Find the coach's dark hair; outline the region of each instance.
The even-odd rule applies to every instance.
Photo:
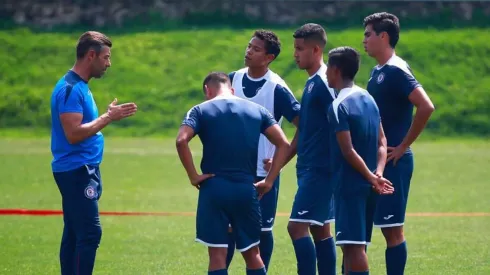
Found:
[[[399,21],[398,17],[390,13],[384,12],[376,13],[367,16],[364,20],[364,27],[371,25],[374,32],[378,35],[383,32],[387,33],[389,37],[389,43],[392,48],[395,48],[398,42],[400,29]]]
[[[306,41],[313,41],[317,43],[321,48],[324,48],[327,42],[327,37],[326,33],[324,29],[321,25],[313,23],[308,23],[302,26],[294,32],[293,37],[296,39],[303,39]]]
[[[359,69],[360,65],[360,53],[353,48],[349,47],[338,47],[329,51],[328,56],[328,66],[333,68],[334,67],[338,68],[341,72],[343,79],[348,80],[354,80],[355,77]]]
[[[84,57],[90,49],[93,49],[98,55],[104,46],[111,48],[112,44],[111,40],[105,35],[99,32],[93,31],[89,31],[82,34],[79,39],[77,44],[76,51],[77,59],[80,59]]]
[[[279,56],[281,49],[281,45],[280,41],[278,37],[274,32],[266,30],[256,30],[253,36],[265,42],[265,49],[267,54],[271,54],[274,55],[274,59],[275,59]]]
[[[205,93],[205,86],[208,85],[218,86],[222,84],[226,84],[230,86],[231,86],[231,82],[229,77],[226,73],[222,72],[210,72],[205,78],[203,82],[203,90]]]

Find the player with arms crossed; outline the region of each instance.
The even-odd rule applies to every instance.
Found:
[[[245,55],[245,63],[246,67],[235,72],[229,74],[234,90],[236,96],[252,101],[264,107],[272,114],[280,127],[282,122],[283,117],[296,126],[298,125],[300,105],[282,78],[269,69],[269,65],[279,56],[281,48],[280,42],[276,34],[270,31],[262,30],[256,30],[247,47]],[[272,231],[276,214],[280,181],[280,177],[277,177],[272,190],[263,196],[260,202],[262,217],[262,231],[260,243],[260,254],[267,270],[271,259],[274,244]],[[259,143],[257,166],[256,181],[262,180],[268,173],[275,149],[274,145],[262,134]],[[235,248],[234,240],[230,235],[230,240],[228,248],[227,264],[229,265],[232,259]],[[296,134],[291,143],[291,153],[287,161],[291,160],[296,152]]]
[[[102,185],[99,167],[102,160],[104,145],[104,138],[100,131],[110,123],[134,115],[138,107],[133,103],[117,105],[115,99],[109,106],[107,112],[99,117],[97,107],[88,85],[90,78],[100,78],[111,64],[110,59],[112,42],[103,34],[91,31],[82,34],[78,41],[76,52],[77,60],[73,68],[66,73],[57,83],[51,95],[51,118],[52,122],[51,139],[51,149],[53,157],[52,166],[53,175],[62,197],[62,203],[64,227],[60,251],[61,274],[92,274],[97,250],[100,242],[102,232],[99,217],[98,202],[102,192]]]
[[[290,146],[283,132],[269,112],[258,104],[234,96],[228,75],[221,73],[211,73],[205,79],[203,85],[207,101],[192,108],[187,114],[180,129],[177,139],[177,151],[192,184],[199,189],[199,194],[196,223],[197,235],[196,240],[208,246],[209,260],[208,274],[227,274],[226,258],[228,243],[228,227],[231,222],[237,248],[242,254],[246,263],[248,275],[266,274],[265,267],[259,253],[259,248],[261,229],[261,218],[259,198],[269,191],[288,157]],[[270,172],[264,180],[254,184],[257,165],[257,154],[261,134],[265,135],[277,148],[271,166]],[[202,176],[197,173],[188,143],[197,133],[203,145],[203,155],[201,164]]]
[[[331,169],[329,162],[331,154],[330,149],[330,141],[331,137],[327,114],[328,109],[335,97],[335,91],[328,86],[326,75],[326,66],[323,60],[323,53],[327,40],[325,31],[320,25],[310,23],[302,26],[293,34],[295,51],[294,56],[298,67],[308,73],[309,77],[306,83],[301,101],[301,109],[299,118],[297,154],[297,171],[298,189],[296,193],[288,226],[288,231],[292,240],[297,260],[298,274],[305,275],[316,274],[317,266],[319,275],[330,274],[335,274],[336,268],[336,255],[335,244],[330,231],[330,223],[334,221],[333,202],[333,192],[334,188]],[[314,244],[310,236],[310,231],[313,236]]]
[[[369,274],[368,260],[365,250],[371,239],[374,212],[376,205],[376,197],[372,189],[382,195],[393,193],[393,187],[389,181],[375,174],[377,172],[382,175],[385,166],[387,153],[386,142],[382,127],[378,108],[372,97],[366,90],[354,85],[354,79],[359,69],[360,57],[357,51],[349,47],[341,47],[330,50],[329,54],[327,74],[328,84],[339,92],[328,111],[328,116],[332,131],[337,138],[332,140],[332,147],[340,150],[332,150],[334,154],[332,159],[333,163],[337,163],[335,199],[335,218],[336,244],[342,247],[344,258],[344,266],[345,274]]]
[[[367,89],[378,105],[388,145],[388,157],[384,175],[388,179],[393,183],[395,191],[392,195],[379,197],[374,220],[375,227],[380,227],[387,243],[386,256],[386,267],[388,275],[403,274],[407,259],[407,248],[403,228],[411,178],[414,168],[413,155],[410,147],[424,129],[434,109],[434,105],[420,84],[415,78],[408,64],[394,53],[399,37],[400,28],[398,18],[394,15],[382,12],[369,15],[364,20],[365,29],[363,42],[366,52],[377,61],[378,65],[372,70]],[[414,105],[416,109],[415,115],[412,120]]]

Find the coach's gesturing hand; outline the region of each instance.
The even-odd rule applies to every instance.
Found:
[[[271,190],[273,186],[273,182],[268,182],[264,179],[254,184],[257,189],[259,201],[261,199],[263,195]]]
[[[134,103],[126,103],[117,105],[117,98],[115,98],[113,102],[108,106],[107,114],[109,118],[113,121],[117,121],[133,115],[136,113],[137,109],[137,105]]]
[[[370,180],[370,182],[377,193],[383,195],[388,195],[393,193],[394,192],[394,188],[391,182],[385,178],[378,175],[373,175],[373,176]]]

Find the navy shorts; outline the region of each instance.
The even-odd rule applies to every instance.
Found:
[[[237,250],[243,252],[259,244],[262,224],[261,223],[261,211],[256,189],[252,181],[248,182],[238,181],[231,181],[227,179],[220,178],[216,176],[205,181],[201,186],[199,193],[196,222],[196,241],[204,244],[210,247],[228,247],[228,243],[229,239],[228,234],[229,224],[233,228],[233,232]]]
[[[317,168],[306,168],[304,169],[298,169],[297,174],[298,186],[289,220],[293,222],[300,222],[307,223],[314,225],[322,226],[328,223],[334,222],[334,205],[333,201],[334,181],[331,173],[329,173],[327,169]]]
[[[403,226],[405,219],[406,210],[410,185],[414,167],[413,154],[408,152],[398,160],[396,166],[394,166],[392,160],[387,164],[384,171],[384,177],[392,182],[395,190],[393,194],[389,195],[383,195],[378,197],[376,210],[374,218],[374,226],[381,228]]]
[[[374,213],[376,206],[377,193],[369,189],[366,189],[359,192],[349,193],[337,192],[335,198],[335,220],[336,244],[340,246],[353,244],[368,245],[371,241]]]
[[[262,222],[262,231],[271,231],[273,228],[277,210],[278,200],[279,187],[280,183],[280,177],[278,176],[274,182],[272,189],[263,196],[259,201],[261,210]],[[260,181],[264,179],[264,177],[256,177],[256,182]]]

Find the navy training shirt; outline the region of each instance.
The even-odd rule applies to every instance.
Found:
[[[255,103],[229,95],[223,95],[207,101],[196,106],[190,109],[182,123],[192,128],[199,137],[203,146],[203,155],[201,163],[201,169],[202,173],[211,173],[224,178],[228,178],[234,180],[242,176],[244,180],[252,182],[256,175],[259,138],[267,129],[277,123],[271,114],[263,107]]]
[[[365,90],[355,85],[354,87],[341,90],[329,109],[328,116],[332,131],[336,133],[344,131],[350,131],[351,140],[354,149],[364,161],[369,169],[374,173],[377,167],[378,144],[380,120],[380,116],[378,108],[372,96]],[[351,166],[343,156],[336,138],[332,142],[333,152],[334,152],[332,161],[336,164],[336,168],[337,190],[341,192],[354,192],[362,190],[369,190],[371,185],[355,168]]]
[[[278,84],[277,84],[274,91],[274,117],[277,122],[283,117],[285,118],[290,122],[299,115],[300,109],[300,104],[289,89]],[[262,77],[257,79],[250,78],[247,74],[244,74],[242,80],[243,92],[246,97],[251,98],[255,96],[265,83],[266,79]],[[232,83],[236,72],[232,72],[228,75]]]
[[[326,77],[326,65],[322,65],[317,73],[309,77],[305,85],[303,95],[301,101],[301,107],[299,119],[297,153],[297,168],[322,167],[320,168],[329,167],[331,135],[327,114],[329,108],[335,97],[335,93],[333,89],[328,87],[328,83]]]
[[[70,70],[58,81],[51,95],[51,120],[52,124],[51,135],[51,151],[53,156],[52,167],[52,172],[63,172],[76,169],[84,165],[97,165],[101,163],[103,155],[104,142],[104,138],[101,131],[92,136],[76,144],[70,144],[66,138],[60,118],[60,115],[64,113],[79,113],[83,115],[82,124],[88,123],[98,118],[98,110],[95,101],[87,84],[79,75]]]
[[[413,114],[413,106],[408,97],[414,89],[421,86],[414,76],[408,64],[404,60],[394,54],[384,66],[376,66],[372,71],[367,87],[368,92],[373,96],[379,108],[388,146],[395,147],[399,145],[403,140],[411,126]]]

